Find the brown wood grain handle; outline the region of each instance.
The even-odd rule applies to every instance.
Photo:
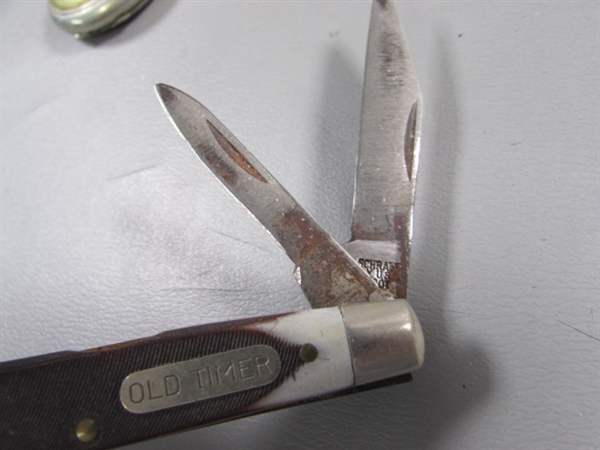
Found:
[[[196,327],[165,333],[149,338],[81,352],[65,352],[0,364],[0,441],[5,449],[63,449],[110,448],[247,414],[249,407],[271,392],[293,375],[304,362],[300,355],[301,346],[265,332],[254,325],[278,319],[271,317]],[[175,403],[164,408],[143,413],[129,411],[124,405],[124,397],[129,396],[129,404],[147,409],[150,402],[167,396],[176,397],[176,391],[187,387],[173,377],[165,379],[165,375],[145,376],[142,371],[159,367],[176,367],[183,361],[199,361],[195,373],[191,373],[186,383],[195,382],[206,391],[211,383],[221,389],[216,396],[179,405]],[[246,382],[241,391],[227,393],[227,385],[242,382]],[[269,383],[254,387],[252,380],[270,375]],[[202,368],[203,357],[226,354],[220,361],[210,360]],[[124,379],[141,371],[141,376],[124,388]],[[274,375],[273,351],[282,364]],[[272,353],[261,357],[260,350],[266,348]],[[255,349],[249,357],[245,349]]]
[[[0,441],[3,449],[95,449],[110,448],[294,404],[351,392],[359,385],[363,389],[376,386],[382,380],[405,381],[411,378],[407,373],[421,366],[424,348],[421,329],[414,313],[405,299],[307,310],[294,313],[201,326],[166,332],[152,337],[79,352],[64,352],[0,364]]]

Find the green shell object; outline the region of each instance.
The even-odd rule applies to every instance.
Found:
[[[152,0],[49,0],[49,11],[54,21],[60,26],[79,38],[84,38],[100,34],[127,22],[131,19]]]

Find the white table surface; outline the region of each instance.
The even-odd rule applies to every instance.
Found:
[[[303,309],[309,306],[292,276],[293,266],[274,242],[197,159],[166,118],[152,89],[157,81],[184,89],[209,107],[337,240],[344,242],[349,236],[364,61],[370,4],[364,1],[239,2],[155,1],[126,27],[92,44],[75,40],[50,22],[44,1],[1,1],[1,127],[2,237],[0,359],[6,360],[67,349],[84,349],[192,325]],[[397,3],[422,86],[425,112],[408,298],[421,318],[427,341],[426,361],[412,383],[280,411],[134,445],[130,449],[600,449],[599,202],[599,2],[444,2],[414,1]]]

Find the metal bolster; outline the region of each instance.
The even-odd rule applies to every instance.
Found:
[[[356,387],[357,386],[389,378],[414,371],[422,366],[425,351],[423,332],[417,316],[406,300],[400,299],[388,301],[352,304],[340,306],[350,347]]]

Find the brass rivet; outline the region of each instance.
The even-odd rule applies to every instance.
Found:
[[[307,362],[311,362],[313,361],[317,358],[318,354],[318,350],[313,344],[307,343],[301,346],[300,350],[299,355],[302,361]]]
[[[78,422],[75,432],[77,437],[81,442],[87,443],[92,441],[98,437],[99,431],[99,427],[96,421],[90,418],[84,418]]]

